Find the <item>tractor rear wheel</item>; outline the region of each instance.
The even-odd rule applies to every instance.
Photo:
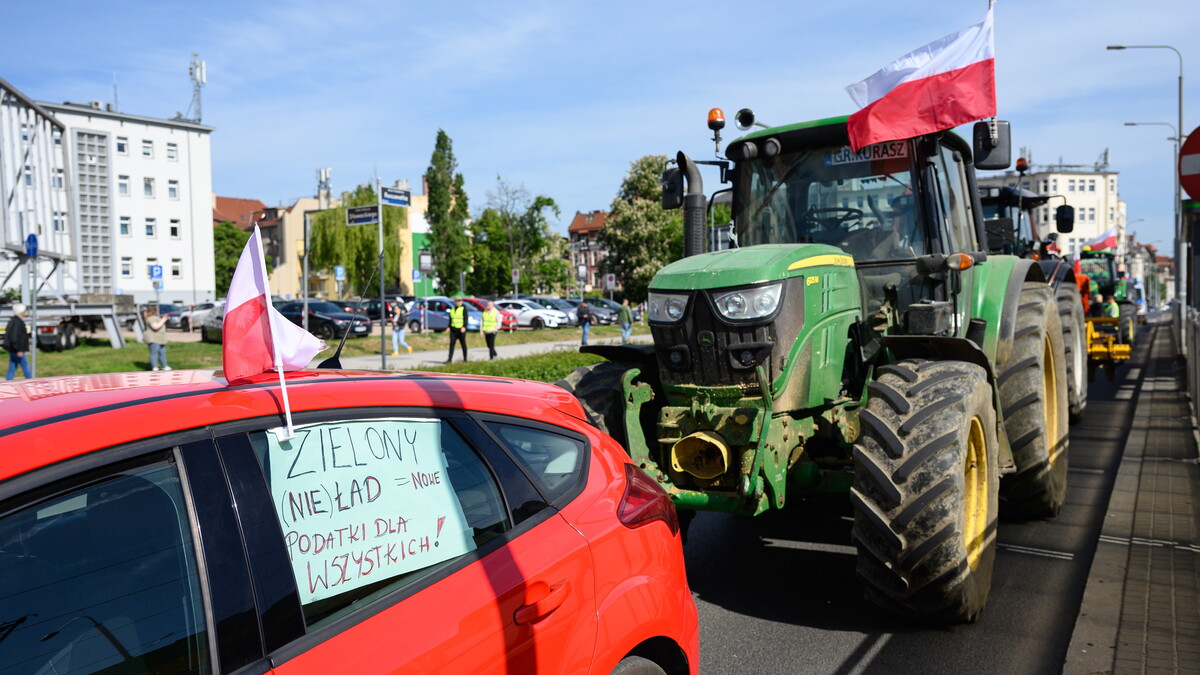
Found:
[[[1077,286],[1064,280],[1056,292],[1056,302],[1064,343],[1064,359],[1068,389],[1068,410],[1070,423],[1077,423],[1081,421],[1087,405],[1088,384],[1087,369],[1088,356],[1087,352],[1085,318]]]
[[[1062,329],[1049,288],[1040,282],[1026,282],[1021,290],[1010,357],[996,367],[1005,428],[1016,466],[1016,473],[1005,477],[1001,485],[1001,507],[1006,516],[1022,518],[1056,517],[1064,503],[1067,477],[1068,415],[1066,375]]]
[[[985,606],[990,588],[994,558],[998,492],[996,414],[986,372],[977,365],[956,361],[907,360],[880,369],[880,377],[869,385],[868,405],[860,412],[861,436],[854,448],[855,484],[850,493],[854,512],[853,538],[858,550],[857,572],[869,600],[896,613],[949,623],[973,622]]]

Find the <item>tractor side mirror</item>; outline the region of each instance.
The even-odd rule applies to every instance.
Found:
[[[1074,207],[1065,204],[1058,207],[1055,212],[1056,229],[1061,233],[1069,233],[1073,231],[1073,227],[1075,216]]]
[[[1002,170],[1008,168],[1011,163],[1011,151],[1010,128],[1008,121],[981,121],[976,123],[973,128],[973,144],[974,164],[977,169],[984,170]]]
[[[685,190],[683,171],[678,167],[671,167],[664,170],[661,181],[662,191],[662,209],[667,210],[674,210],[683,207]]]

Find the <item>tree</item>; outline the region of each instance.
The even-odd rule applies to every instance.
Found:
[[[683,229],[681,212],[662,210],[660,177],[667,163],[666,155],[647,155],[634,161],[613,202],[603,230],[598,235],[599,244],[608,252],[601,264],[602,272],[615,274],[622,282],[625,296],[636,303],[645,300],[650,282],[661,267],[683,256]]]
[[[466,223],[469,214],[463,176],[457,172],[457,163],[453,152],[451,139],[444,131],[439,129],[430,163],[425,176],[428,198],[428,207],[426,216],[430,226],[430,250],[432,254],[435,272],[444,293],[449,294],[459,291],[459,275],[470,266],[471,243],[466,233]]]
[[[541,195],[534,197],[523,187],[513,187],[497,175],[497,187],[488,194],[490,210],[495,212],[508,252],[509,279],[505,289],[512,290],[511,270],[516,269],[522,272],[518,288],[532,289],[544,286],[543,265],[548,241],[551,235],[547,212],[551,212],[557,217],[560,213],[557,205],[552,198]]]
[[[229,221],[223,221],[214,227],[213,234],[214,239],[215,285],[218,296],[225,296],[228,292],[231,281],[242,251],[250,237],[252,233],[242,230]]]
[[[377,204],[377,194],[370,185],[361,185],[353,192],[344,192],[341,196],[342,206],[312,215],[309,236],[310,268],[330,270],[337,265],[343,265],[346,270],[347,286],[351,293],[367,297],[379,297],[379,273],[375,270],[379,252],[378,225],[346,226],[346,207]],[[402,251],[397,229],[407,218],[406,208],[384,205],[383,212],[385,286],[395,288],[399,283],[399,262]]]

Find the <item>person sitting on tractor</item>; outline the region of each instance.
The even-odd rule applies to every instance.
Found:
[[[1109,295],[1104,299],[1103,308],[1103,316],[1111,318],[1119,318],[1120,314],[1119,306],[1114,295]]]
[[[1096,293],[1091,296],[1091,302],[1090,307],[1088,310],[1088,316],[1095,317],[1104,317],[1108,316],[1103,298],[1100,293]]]

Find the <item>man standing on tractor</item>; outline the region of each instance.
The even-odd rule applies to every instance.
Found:
[[[465,363],[468,359],[466,337],[466,311],[461,297],[456,297],[454,300],[455,306],[449,310],[449,330],[450,338],[448,358],[446,363],[451,363],[453,358],[455,343],[461,341],[462,357]]]

